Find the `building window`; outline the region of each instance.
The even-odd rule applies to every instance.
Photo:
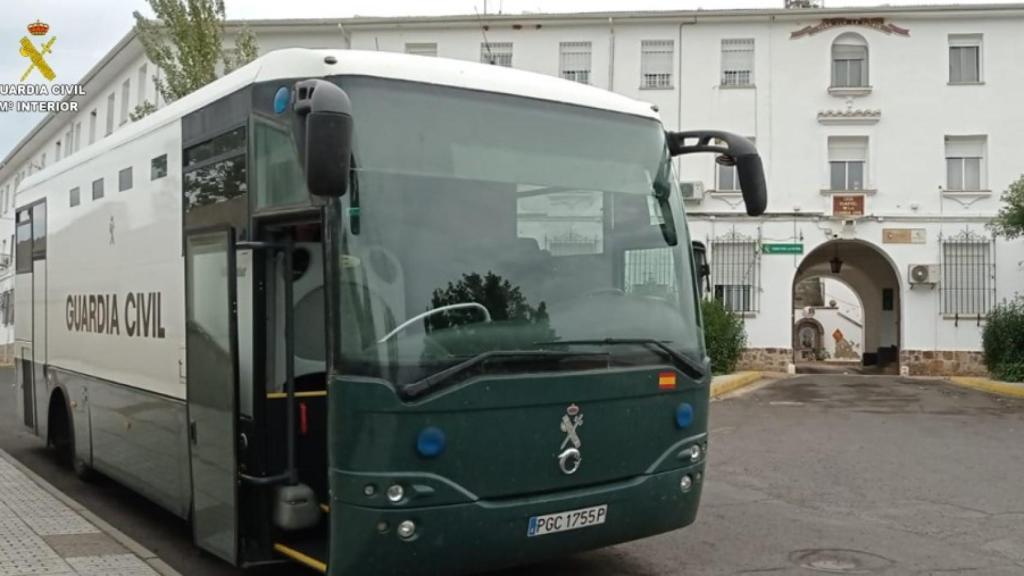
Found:
[[[512,42],[490,43],[485,42],[481,44],[481,55],[480,60],[482,63],[507,67],[512,67],[513,46]]]
[[[982,136],[946,136],[945,141],[946,173],[946,189],[952,191],[976,191],[985,189],[985,158],[986,138]]]
[[[868,141],[866,137],[829,137],[828,146],[830,177],[829,189],[834,190],[865,190],[867,149]]]
[[[942,292],[942,313],[946,315],[979,317],[987,314],[995,301],[996,292],[995,277],[995,262],[993,256],[992,239],[966,230],[956,235],[942,240],[942,255],[940,288]]]
[[[982,34],[958,34],[949,36],[949,83],[954,84],[969,84],[981,82],[981,56]]]
[[[721,61],[722,71],[721,86],[752,86],[754,81],[753,77],[754,63],[754,39],[722,39],[721,44]]]
[[[81,143],[81,135],[82,127],[81,122],[77,122],[74,127],[73,140],[73,151],[77,153],[80,149]]]
[[[122,125],[128,122],[129,116],[130,88],[130,80],[126,79],[122,84],[122,89],[120,115],[120,124]]]
[[[716,191],[721,192],[736,192],[740,191],[740,184],[739,186],[737,171],[735,166],[725,166],[716,162],[717,178]],[[755,138],[751,137],[749,139],[752,143],[755,142]]]
[[[55,162],[59,162],[62,157],[62,143],[59,139],[55,145]]]
[[[90,112],[89,125],[89,138],[88,142],[90,145],[94,143],[96,138],[97,122],[97,110],[95,109]]]
[[[561,78],[585,84],[590,84],[591,64],[591,42],[561,42],[559,46],[559,73]]]
[[[78,206],[80,203],[80,191],[79,187],[74,187],[69,192],[69,206],[72,207]]]
[[[437,43],[405,43],[405,53],[409,54],[422,56],[437,57]]]
[[[832,87],[842,88],[847,87],[869,87],[868,76],[868,46],[863,37],[855,33],[843,33],[832,44]]]
[[[93,181],[92,186],[92,199],[95,200],[101,199],[104,195],[104,182],[102,178],[97,180]]]
[[[674,40],[644,40],[641,44],[641,88],[654,89],[672,88],[672,71],[674,47]]]
[[[44,151],[41,155],[40,160],[40,168],[42,169],[46,167],[47,155]]]
[[[151,164],[151,180],[161,179],[167,175],[167,154],[162,155],[152,159]]]
[[[142,106],[146,101],[147,70],[147,64],[143,64],[138,71],[137,94],[137,105]]]
[[[133,171],[131,167],[129,167],[119,171],[118,178],[118,188],[120,192],[126,191],[131,189],[133,185]]]
[[[715,298],[731,311],[739,313],[758,311],[758,302],[760,267],[759,243],[756,239],[737,234],[734,230],[727,235],[710,241],[711,281]]]
[[[109,94],[107,99],[106,122],[106,128],[105,135],[108,136],[112,134],[114,129],[115,99],[115,93]]]

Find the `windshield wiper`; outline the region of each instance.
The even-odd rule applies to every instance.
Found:
[[[609,354],[605,352],[573,352],[554,350],[494,350],[481,353],[466,360],[419,380],[408,384],[400,388],[401,395],[408,399],[416,398],[449,382],[455,377],[490,360],[504,358],[518,360],[540,359],[545,360],[559,360],[577,357],[591,357],[602,356],[608,358]]]
[[[534,343],[537,345],[639,345],[653,348],[672,361],[673,364],[688,376],[695,379],[702,379],[705,375],[703,367],[698,363],[667,345],[666,341],[643,338],[604,338],[598,339],[564,340]]]

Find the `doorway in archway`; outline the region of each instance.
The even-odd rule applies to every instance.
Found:
[[[871,371],[898,372],[901,331],[901,305],[899,276],[890,260],[878,247],[862,240],[831,240],[820,245],[810,252],[799,265],[793,284],[793,309],[792,338],[795,364],[800,365],[825,362],[835,365],[859,366]]]

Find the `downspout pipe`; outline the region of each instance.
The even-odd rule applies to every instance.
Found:
[[[615,50],[615,37],[614,20],[613,16],[608,18],[609,30],[609,53],[608,76],[608,90],[614,92],[614,72]]]

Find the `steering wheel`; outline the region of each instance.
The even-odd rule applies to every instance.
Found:
[[[444,312],[461,309],[472,308],[478,309],[482,311],[486,322],[491,322],[491,317],[488,309],[484,306],[476,302],[466,302],[447,305],[432,309],[408,319],[400,324],[386,335],[377,341],[378,344],[383,344],[420,320],[439,313]]]

